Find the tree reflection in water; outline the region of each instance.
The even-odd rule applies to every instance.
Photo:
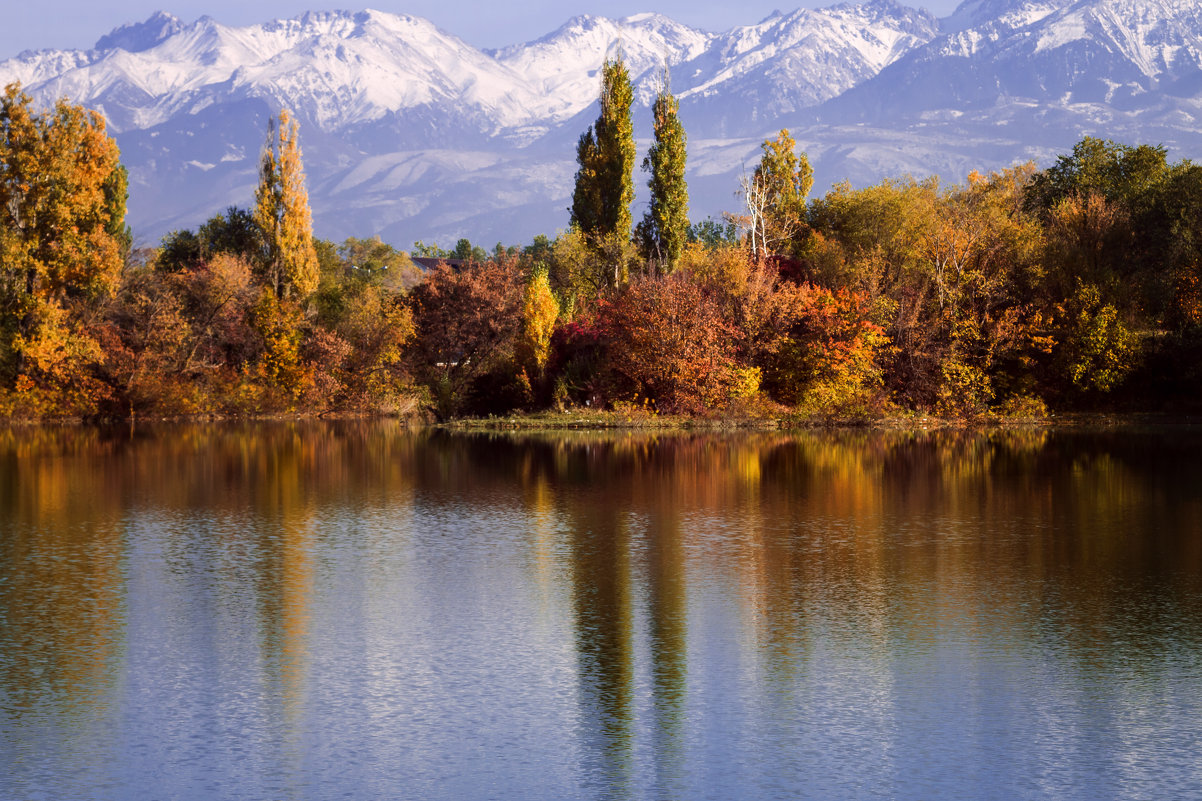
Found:
[[[593,797],[598,798],[1008,795],[1031,797],[1109,796],[1128,786],[1165,798],[1198,781],[1182,749],[1201,736],[1202,570],[1202,435],[1194,428],[919,432],[864,431],[737,434],[581,432],[455,435],[379,421],[118,428],[31,428],[0,431],[0,738],[17,796],[118,797],[140,786],[174,796],[198,787],[237,788],[241,797]]]

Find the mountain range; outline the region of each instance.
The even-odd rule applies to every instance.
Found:
[[[251,204],[268,118],[287,107],[299,121],[316,234],[333,239],[376,234],[403,248],[416,239],[448,245],[463,236],[482,244],[527,242],[536,233],[553,234],[567,225],[577,139],[597,115],[598,71],[606,55],[622,54],[636,87],[635,120],[641,153],[650,142],[650,100],[666,81],[680,101],[680,115],[689,137],[689,182],[694,220],[737,208],[738,177],[757,162],[762,140],[787,126],[811,159],[819,191],[841,180],[857,185],[906,174],[962,182],[969,171],[997,169],[1031,158],[1044,165],[1086,135],[1167,146],[1173,159],[1202,153],[1202,0],[966,0],[946,19],[887,0],[781,13],[722,33],[701,31],[654,13],[618,19],[579,15],[535,42],[481,51],[421,18],[377,12],[317,12],[246,27],[228,27],[207,16],[189,24],[163,12],[111,31],[90,50],[30,50],[0,63],[0,85],[18,80],[42,104],[63,96],[104,113],[130,171],[130,221],[140,242],[153,245],[167,230],[194,226],[227,206]]]

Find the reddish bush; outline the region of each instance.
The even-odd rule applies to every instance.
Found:
[[[687,273],[679,272],[663,278],[644,277],[631,283],[620,295],[602,306],[599,323],[605,347],[604,373],[609,401],[648,398],[663,412],[692,414],[726,406],[733,398],[748,392],[748,377],[736,361],[738,330],[724,318],[718,301]]]

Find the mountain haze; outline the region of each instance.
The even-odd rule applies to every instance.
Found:
[[[105,113],[131,174],[130,222],[148,245],[171,228],[194,226],[230,204],[250,205],[268,117],[287,106],[299,120],[317,234],[333,239],[377,233],[402,247],[417,239],[447,244],[464,235],[479,243],[519,242],[566,227],[577,138],[596,116],[597,71],[607,54],[622,52],[636,87],[636,133],[644,153],[650,133],[649,102],[665,79],[678,97],[689,142],[689,176],[694,220],[735,207],[739,172],[757,162],[759,142],[787,125],[815,164],[817,191],[845,178],[857,184],[910,172],[960,182],[970,169],[994,169],[1031,158],[1046,161],[1086,134],[1168,145],[1176,158],[1202,151],[1202,0],[968,0],[946,19],[887,0],[783,13],[721,33],[704,32],[652,13],[616,20],[582,15],[535,41],[491,51],[476,48],[422,19],[376,12],[321,12],[245,27],[229,27],[207,17],[188,24],[164,13],[113,30],[88,51],[28,51],[0,64],[0,84],[17,81],[43,103],[64,96]]]

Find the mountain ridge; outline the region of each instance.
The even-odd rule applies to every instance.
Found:
[[[579,14],[540,38],[494,50],[480,50],[419,17],[372,11],[312,11],[298,17],[233,28],[206,16],[188,24],[164,12],[113,29],[87,51],[26,51],[0,63],[0,85],[17,79],[42,103],[63,95],[104,113],[119,142],[131,176],[130,219],[136,231],[153,240],[172,228],[191,227],[230,204],[250,204],[267,118],[285,106],[299,119],[317,233],[333,238],[380,234],[395,241],[522,240],[566,226],[576,139],[596,115],[597,68],[620,47],[636,88],[636,134],[644,151],[650,131],[647,108],[667,71],[689,139],[691,206],[696,220],[735,207],[738,175],[757,160],[759,142],[788,126],[814,163],[818,189],[845,178],[858,184],[911,171],[961,181],[969,169],[995,169],[1029,158],[1046,161],[1085,134],[1138,138],[1190,150],[1202,144],[1202,2],[1153,0],[967,0],[943,20],[892,0],[870,1],[783,12],[722,32],[705,32],[651,12],[618,19]]]

